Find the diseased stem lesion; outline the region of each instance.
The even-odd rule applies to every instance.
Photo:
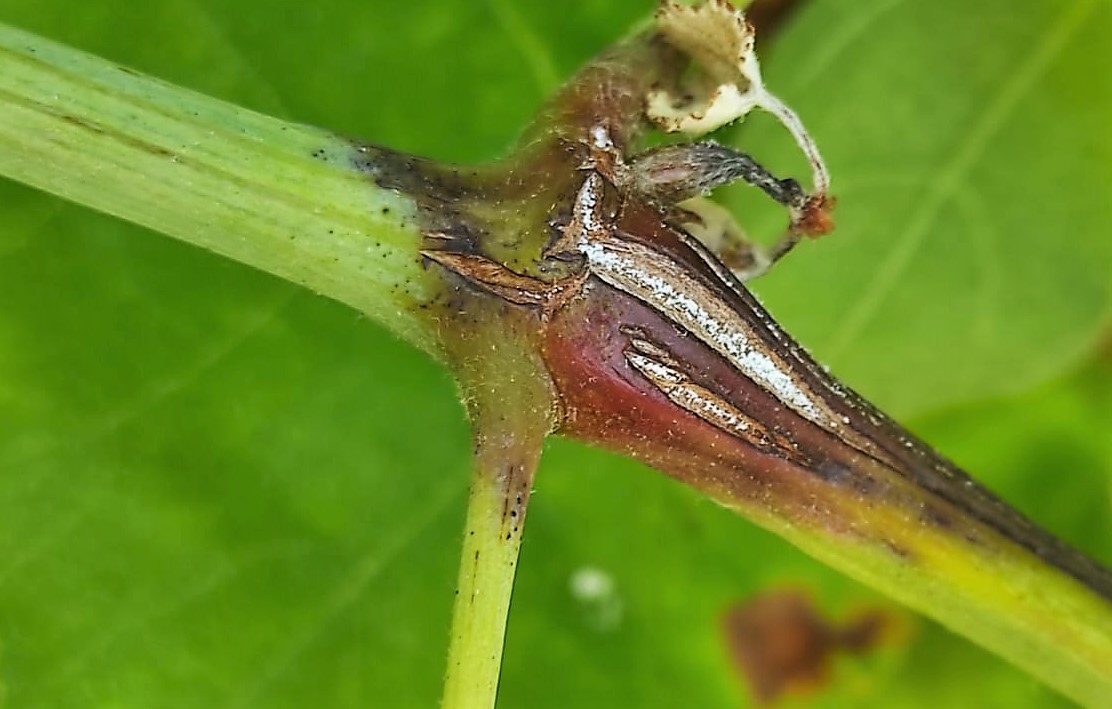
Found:
[[[514,278],[517,266],[476,240],[465,268],[460,257],[433,259],[489,295],[520,285],[534,293],[506,300],[533,310],[548,372],[560,397],[559,431],[631,455],[702,491],[857,579],[867,582],[1001,654],[1078,700],[1093,703],[1112,688],[1112,610],[1109,573],[1039,530],[825,372],[773,320],[726,266],[745,279],[759,275],[805,236],[829,230],[828,173],[796,116],[760,86],[749,96],[738,87],[714,86],[709,101],[654,104],[672,111],[653,118],[635,98],[649,91],[664,95],[656,81],[676,80],[677,58],[659,35],[649,34],[610,51],[571,80],[541,117],[548,128],[531,132],[525,171],[544,176],[532,194],[554,205],[547,217],[553,235],[539,252],[539,261],[570,264],[572,293],[550,308],[538,307],[563,280],[546,279],[543,268],[527,283]],[[796,182],[776,177],[746,156],[708,143],[688,143],[639,154],[639,134],[653,123],[697,133],[722,118],[707,106],[741,112],[758,105],[780,116],[812,163],[815,194],[805,195]],[[766,253],[754,248],[728,214],[701,200],[706,192],[733,179],[747,179],[789,209],[786,238]],[[728,80],[759,81],[738,18],[726,18],[743,36],[737,52],[727,52],[723,61],[742,61],[741,70],[722,69]],[[544,135],[553,161],[528,163],[544,152]],[[732,250],[744,264],[723,264]]]

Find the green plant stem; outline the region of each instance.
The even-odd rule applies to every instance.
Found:
[[[514,476],[501,457],[505,452],[496,449],[480,452],[476,459],[469,498],[450,641],[442,707],[446,709],[475,709],[493,707],[496,699],[506,625],[521,541],[521,530],[535,461],[522,461],[522,475],[527,469],[529,481],[521,486],[522,478]],[[508,506],[514,510],[513,525],[507,527],[503,515]]]
[[[429,298],[435,287],[417,259],[420,237],[415,218],[416,206],[409,196],[377,186],[354,162],[360,151],[349,141],[324,131],[271,118],[133,72],[98,58],[0,24],[0,174],[252,265],[354,307],[428,352],[438,352],[431,330],[412,306]]]
[[[473,297],[465,310],[482,316],[468,328],[449,328],[445,341],[460,380],[473,429],[474,444],[473,471],[454,608],[442,706],[446,709],[489,709],[495,705],[506,625],[529,497],[545,438],[553,428],[555,411],[549,380],[531,339],[530,318],[482,295]]]

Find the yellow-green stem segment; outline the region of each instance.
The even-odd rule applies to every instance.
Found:
[[[465,295],[470,301],[464,310],[474,318],[466,327],[450,327],[444,336],[473,426],[474,447],[473,472],[462,549],[442,705],[443,709],[489,709],[495,705],[506,625],[528,502],[543,444],[554,423],[555,409],[550,381],[530,339],[533,329],[530,316],[485,295]]]
[[[356,150],[349,141],[322,130],[270,118],[160,81],[28,33],[0,25],[0,174],[213,251],[294,282],[357,308],[424,350],[439,353],[427,322],[413,306],[428,299],[436,287],[419,263],[420,234],[411,197],[379,187],[353,164]]]
[[[504,636],[521,541],[521,533],[532,474],[515,476],[499,459],[497,450],[488,455],[480,453],[476,462],[470,492],[451,633],[443,700],[443,709],[488,709],[495,705],[503,650]],[[504,512],[509,508],[515,512],[507,525]]]

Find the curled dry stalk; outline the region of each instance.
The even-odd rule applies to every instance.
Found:
[[[1034,525],[822,370],[765,312],[741,282],[766,270],[803,237],[829,231],[829,176],[797,116],[763,87],[748,24],[728,3],[712,1],[693,9],[663,4],[651,29],[608,50],[574,76],[546,105],[509,158],[476,169],[444,165],[267,118],[191,94],[14,30],[0,30],[0,172],[293,280],[366,312],[449,366],[457,378],[474,426],[475,460],[445,694],[445,706],[491,706],[495,698],[504,627],[528,499],[543,439],[551,433],[574,437],[644,461],[844,571],[1007,658],[1075,700],[1095,707],[1112,695],[1112,574]],[[756,108],[772,112],[789,128],[813,166],[810,192],[794,180],[777,178],[745,155],[709,142],[685,142],[646,151],[646,132],[661,129],[697,137]],[[754,247],[724,211],[703,199],[715,187],[737,179],[748,181],[785,206],[789,216],[785,237],[769,251]]]

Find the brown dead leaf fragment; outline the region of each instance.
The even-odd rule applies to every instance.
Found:
[[[862,654],[875,648],[893,626],[893,619],[885,612],[875,608],[838,624],[823,618],[805,593],[793,588],[763,594],[729,607],[722,616],[721,625],[729,653],[739,676],[750,692],[755,705],[769,706],[789,695],[813,694],[828,684],[831,663],[836,653]]]

